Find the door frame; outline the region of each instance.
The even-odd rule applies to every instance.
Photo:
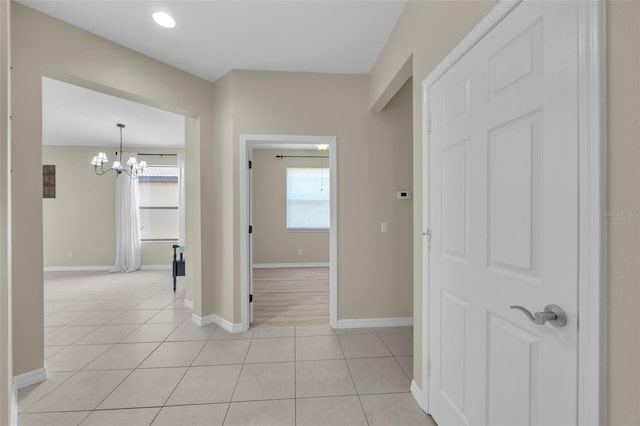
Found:
[[[604,47],[605,22],[604,0],[577,1],[578,13],[578,83],[579,203],[578,310],[579,314],[578,349],[578,425],[605,425],[606,361],[606,333],[605,329],[606,299],[606,225],[603,215],[605,203],[605,55]],[[429,295],[430,291],[429,274],[429,187],[428,182],[430,113],[429,108],[429,87],[456,63],[502,20],[522,2],[535,0],[501,0],[488,14],[448,55],[422,82],[422,128],[423,240],[422,355],[422,389],[414,382],[411,389],[414,396],[423,409],[429,413],[429,365],[430,353],[438,348],[429,348]]]
[[[332,328],[337,328],[337,311],[338,301],[337,297],[338,277],[337,273],[338,267],[337,245],[338,227],[337,202],[337,157],[336,144],[337,140],[336,136],[284,135],[270,135],[240,134],[240,177],[239,181],[240,201],[240,246],[241,254],[240,258],[241,306],[241,331],[247,331],[250,326],[250,306],[249,302],[250,278],[249,241],[248,233],[250,216],[250,200],[248,164],[251,152],[255,147],[281,149],[289,149],[301,144],[309,145],[324,144],[329,144],[330,208],[330,238],[329,321]]]

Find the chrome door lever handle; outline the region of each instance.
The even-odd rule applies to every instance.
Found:
[[[567,320],[566,313],[561,308],[556,305],[547,305],[543,312],[536,312],[533,314],[528,310],[521,306],[515,305],[509,308],[514,309],[521,311],[527,316],[529,320],[536,324],[541,325],[545,324],[547,322],[556,327],[561,327],[566,325]]]

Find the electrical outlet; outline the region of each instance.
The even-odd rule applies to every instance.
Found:
[[[298,255],[303,255],[303,250],[302,249],[298,249]]]
[[[381,222],[381,233],[388,233],[388,222]]]
[[[70,260],[73,256],[73,255],[72,251],[68,251],[67,256]]]

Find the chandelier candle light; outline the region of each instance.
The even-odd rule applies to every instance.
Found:
[[[109,161],[105,152],[101,152],[96,156],[94,156],[90,164],[94,166],[94,170],[97,175],[103,175],[111,171],[115,171],[119,175],[124,172],[133,179],[137,179],[147,165],[146,161],[141,161],[138,163],[136,158],[132,155],[127,162],[128,170],[123,168],[122,163],[122,152],[123,148],[122,131],[125,125],[117,122],[117,126],[120,130],[120,149],[118,153],[116,153],[117,159],[112,164],[111,168],[105,170],[102,166]]]

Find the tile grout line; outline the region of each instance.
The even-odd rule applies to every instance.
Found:
[[[229,402],[227,408],[223,421],[223,425],[227,420],[233,399],[237,390],[238,384],[242,375],[248,354],[252,344],[254,335],[255,335],[255,329],[254,331],[249,339],[250,341],[249,345],[247,348],[239,374],[237,379]]]
[[[356,395],[360,404],[360,407],[365,418],[367,425],[371,424],[370,423],[360,396],[360,394],[357,387],[350,368],[348,361],[340,340],[339,336],[337,336],[338,342],[345,358],[345,363],[352,381]]]
[[[175,392],[178,387],[182,382],[193,365],[193,364],[202,351],[206,345],[205,341],[203,345],[200,349],[196,355],[191,362],[191,364],[186,368],[184,373],[182,377],[177,382],[173,389],[169,394],[159,410],[154,417],[151,423],[152,424],[156,419],[162,411],[171,397]],[[175,331],[170,333],[160,345],[156,349],[160,347],[162,344],[167,343],[166,338],[169,338]],[[168,342],[171,343],[179,343],[177,342]],[[180,326],[175,329],[177,330]]]
[[[164,340],[159,343],[155,348],[155,349],[150,352],[134,369],[131,374],[137,370],[141,370],[145,368],[141,368],[142,364],[148,359],[167,341],[166,339],[172,335],[180,326],[179,324],[175,329],[166,336],[165,336]],[[162,405],[163,408],[166,403],[174,392],[177,387],[181,382],[188,371],[188,366],[183,375],[177,383],[172,391]],[[147,321],[156,316],[154,315],[142,324],[141,326],[147,324],[152,324]],[[161,408],[155,416],[153,421],[155,421],[155,417],[157,417],[162,409],[162,408]],[[134,407],[137,408],[146,408],[144,407]],[[174,367],[177,368],[183,368],[181,367]],[[121,382],[118,386],[120,386]],[[145,299],[147,300],[151,299],[149,298],[150,299]],[[143,303],[145,302],[140,302]]]
[[[78,373],[86,371],[95,371],[93,370],[85,370],[85,368],[103,355],[119,343],[111,344],[109,348],[94,359],[90,361],[79,370],[75,371],[69,371],[72,373],[69,377],[47,392],[39,398],[26,407],[23,412],[18,414],[25,414],[25,411],[32,407],[52,392],[57,389],[72,378],[76,376]],[[84,335],[68,345],[64,345],[65,347],[57,352],[60,352],[72,347],[77,346],[83,346],[81,345],[76,345],[76,343],[95,331],[106,324],[102,325],[102,326],[98,325],[95,329]],[[85,316],[92,311],[68,311],[71,312],[81,312],[81,314],[75,319]],[[74,327],[74,325],[64,325],[57,328],[68,327]],[[72,307],[81,303],[81,301],[76,303],[72,303],[70,307]],[[93,410],[89,410],[87,416],[81,420],[82,423],[85,419]],[[112,391],[119,386],[123,382],[120,382]],[[94,409],[101,403],[104,401],[100,401]],[[92,325],[85,325],[84,327],[89,327]],[[82,325],[76,325],[79,327],[83,327]],[[54,345],[48,345],[51,346],[56,346]],[[109,395],[112,393],[110,391]],[[63,312],[64,310],[59,311]],[[43,312],[43,314],[47,314]],[[121,340],[125,338],[123,337]],[[130,331],[133,332],[134,330]]]
[[[93,411],[88,411],[86,414],[80,421],[77,425],[79,426],[90,416]]]
[[[407,373],[399,362],[396,355],[393,352],[387,343],[377,330],[376,331],[380,338],[383,342],[400,368],[411,383],[412,378]],[[410,393],[410,388],[409,391]]]
[[[109,393],[97,404],[90,411],[87,417],[97,409],[116,389],[120,387],[124,381],[132,375],[144,361],[150,357],[160,346],[164,341],[163,341],[152,351],[147,355],[147,357],[138,364],[138,366],[131,370]],[[132,333],[143,325],[147,323],[150,318],[140,324],[140,326],[131,332]],[[146,300],[148,300],[148,298],[140,302],[142,303]],[[121,339],[122,341],[126,336]],[[142,407],[135,407],[138,408],[144,408]]]
[[[40,401],[49,394],[76,375],[79,372],[73,372],[69,377],[47,392],[35,401],[28,406],[24,408],[23,412],[18,412],[18,414],[29,414],[26,411]],[[65,373],[61,373],[59,374],[63,374]],[[39,382],[42,383],[44,382]]]
[[[121,344],[124,339],[128,336],[134,332],[144,324],[129,324],[130,325],[137,325],[137,327],[132,330],[115,343],[116,344]],[[97,331],[101,328],[106,326],[119,326],[116,325],[104,324],[97,329],[91,332],[79,340],[81,340],[87,337]],[[120,326],[125,325],[129,325],[127,324],[119,324],[119,325]],[[77,343],[74,344],[82,345],[83,344],[75,342]]]
[[[91,409],[91,413],[97,409],[110,395],[124,383],[137,369],[137,367],[133,369],[110,391],[110,392]],[[109,370],[112,371],[117,371],[115,370]],[[121,370],[116,370],[119,371],[123,371]]]

